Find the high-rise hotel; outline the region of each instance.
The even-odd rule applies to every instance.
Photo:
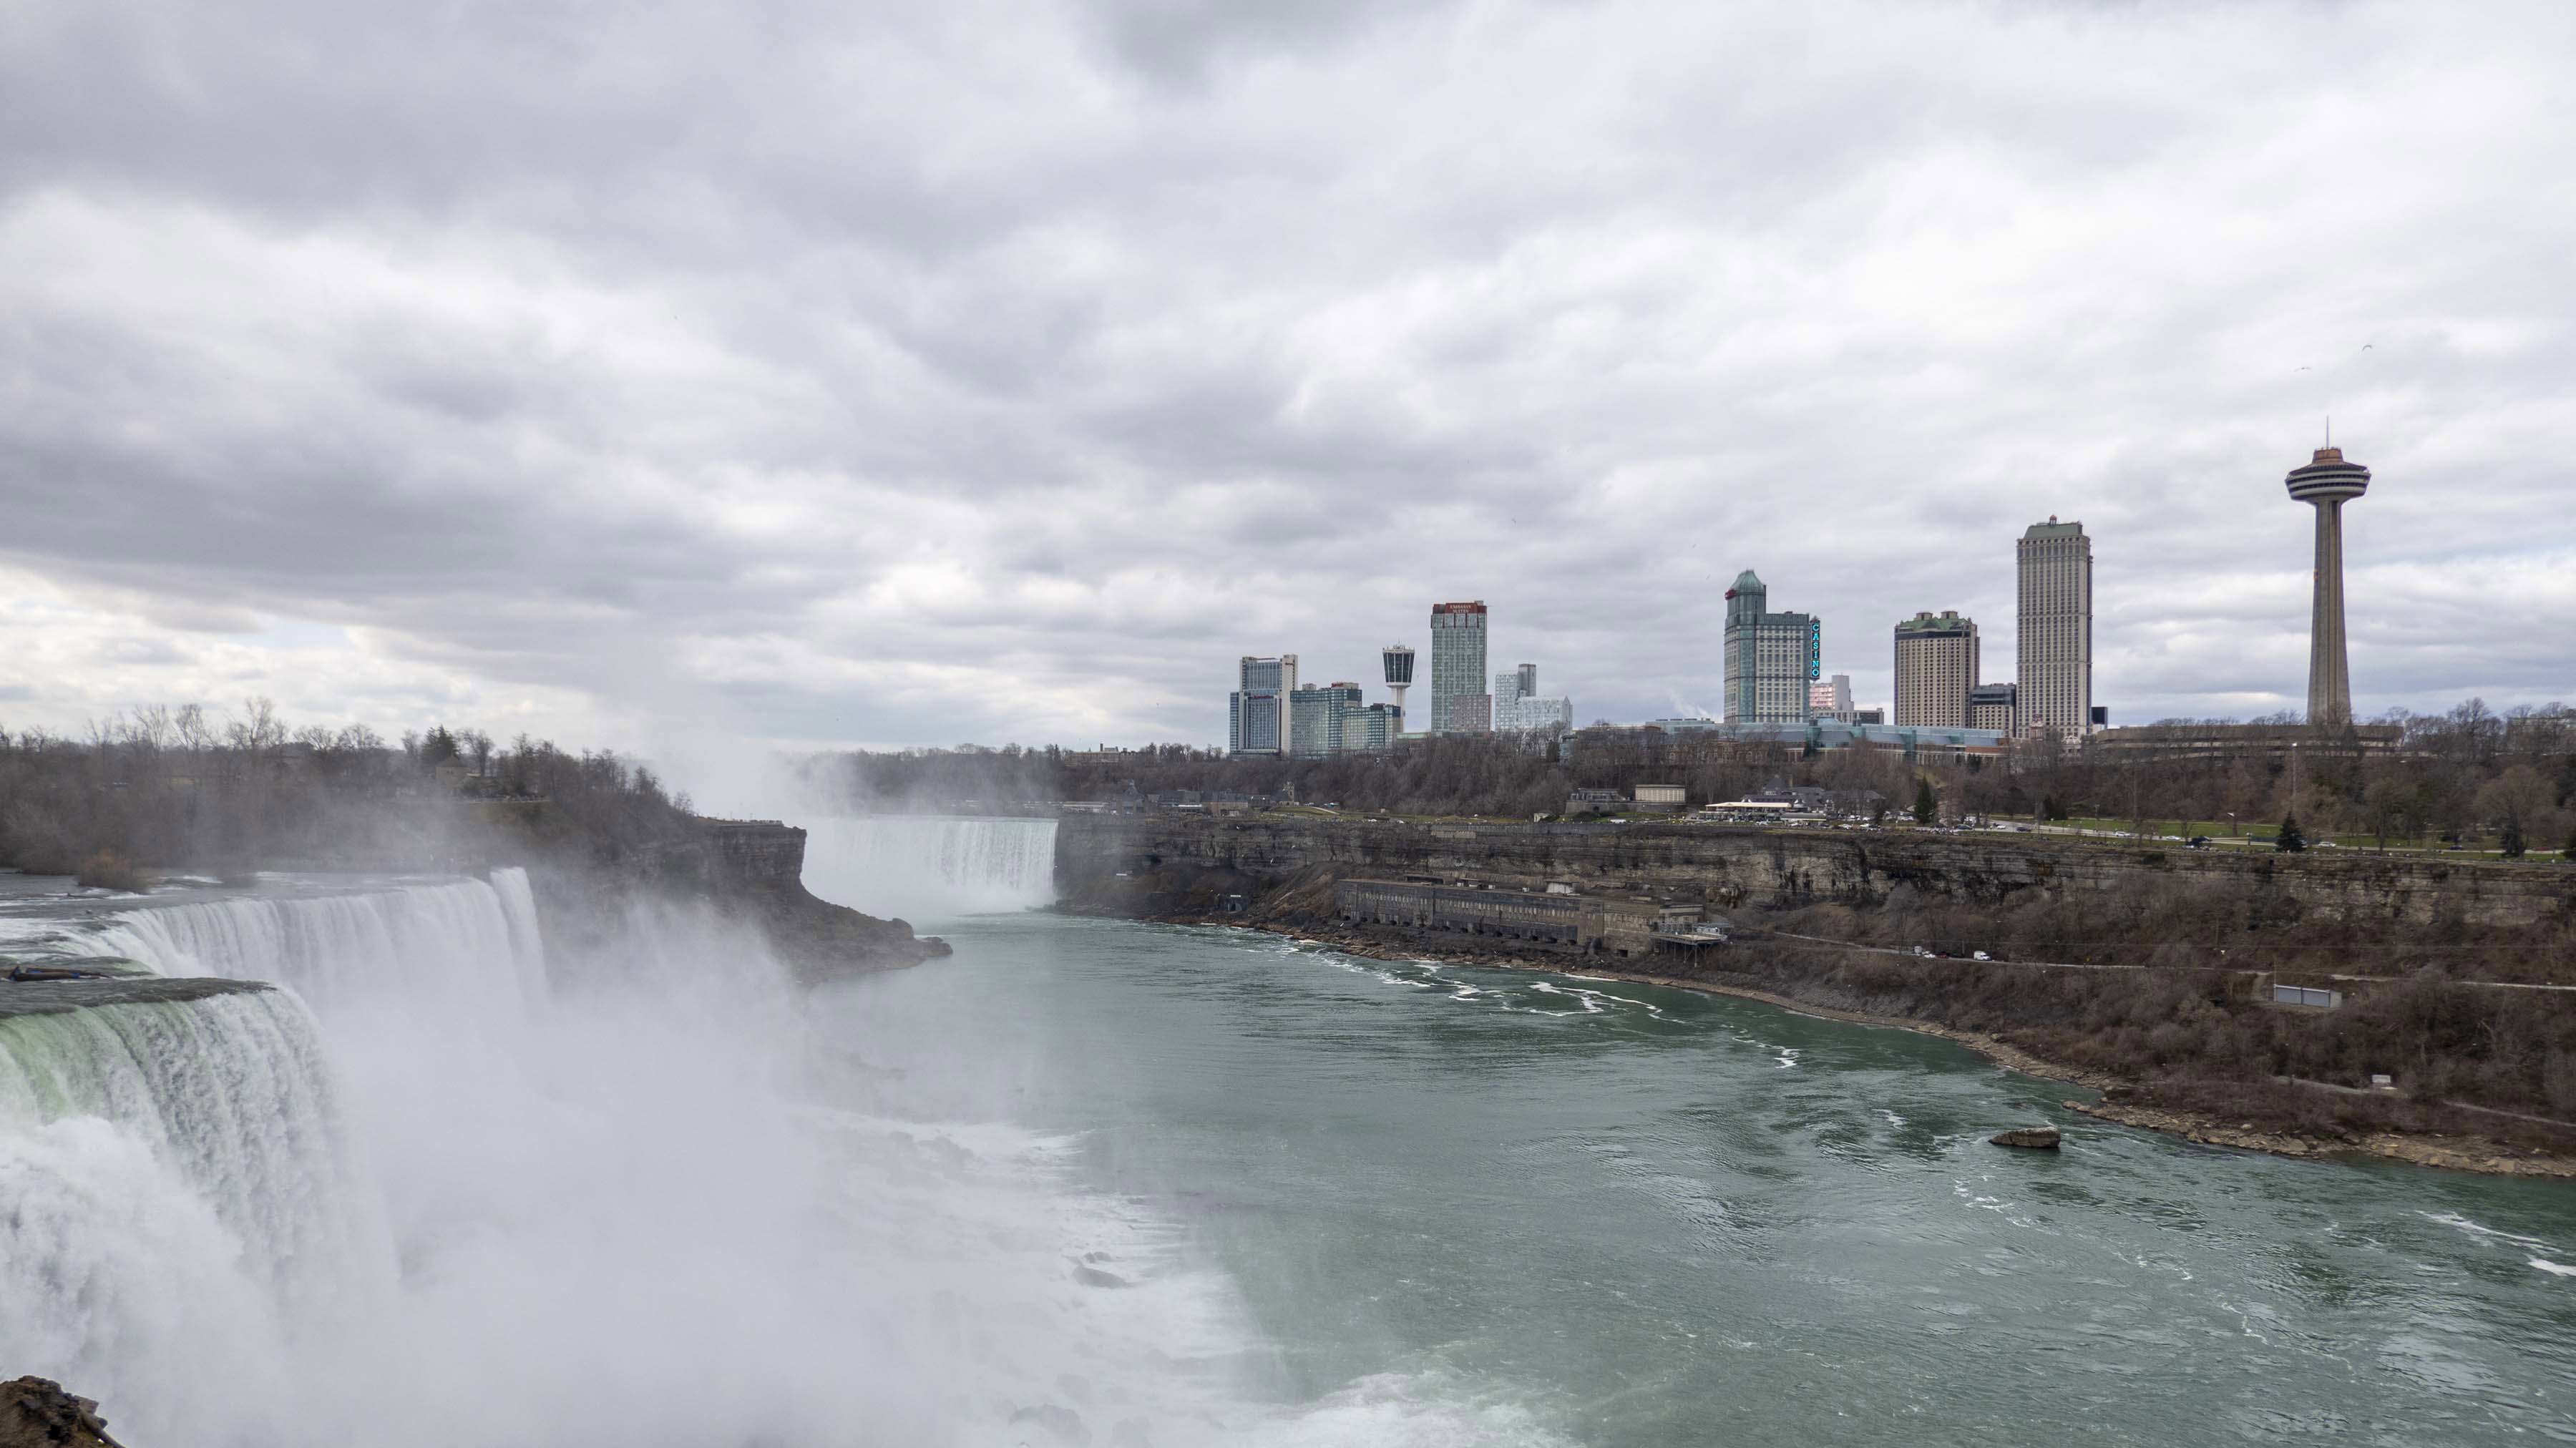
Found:
[[[1239,689],[1229,695],[1229,753],[1237,755],[1280,755],[1288,745],[1288,707],[1291,696],[1298,692],[1296,654],[1273,657],[1242,656],[1239,661]]]
[[[1726,722],[1803,722],[1810,717],[1809,687],[1821,677],[1821,623],[1806,613],[1767,612],[1767,586],[1748,568],[1725,594],[1727,608],[1724,633],[1724,718]]]
[[[1487,607],[1482,601],[1436,603],[1431,610],[1431,706],[1428,731],[1435,733],[1487,733],[1493,726],[1491,697],[1486,693]]]
[[[2080,522],[2062,523],[2053,515],[2046,523],[2030,525],[2018,543],[2018,573],[2016,706],[2021,729],[2044,728],[2070,744],[2083,739],[2092,715],[2092,554]]]
[[[1896,625],[1894,633],[1894,704],[1892,722],[1897,727],[1958,728],[1968,727],[1970,695],[1977,685],[1980,665],[1980,643],[1975,623],[1952,610],[1935,615],[1927,611]]]

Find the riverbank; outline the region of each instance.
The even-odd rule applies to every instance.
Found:
[[[1800,1014],[1857,1025],[1905,1030],[1958,1043],[2014,1072],[2103,1092],[2100,1101],[2064,1101],[2067,1108],[2100,1120],[2177,1136],[2197,1143],[2299,1158],[2369,1157],[2488,1175],[2576,1179],[2576,1153],[2519,1146],[2472,1132],[2421,1134],[2386,1131],[2343,1131],[2327,1134],[2280,1128],[2209,1112],[2120,1099],[2146,1084],[2052,1060],[1990,1033],[1958,1028],[1934,1021],[1856,1011],[1803,1000],[1722,972],[1685,976],[1621,969],[1598,961],[1414,943],[1398,946],[1354,930],[1310,923],[1291,925],[1227,915],[1169,914],[1152,917],[1157,923],[1220,926],[1277,935],[1373,959],[1414,959],[1605,978],[1757,1001]]]

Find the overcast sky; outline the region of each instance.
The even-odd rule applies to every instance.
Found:
[[[1308,680],[1373,679],[1381,643],[1426,645],[1431,602],[1486,599],[1496,670],[1527,659],[1588,723],[1717,708],[1723,587],[1751,566],[1778,607],[1821,614],[1828,668],[1885,701],[1894,622],[1923,607],[1976,617],[1989,679],[2011,679],[2014,538],[2051,513],[2084,522],[2097,555],[2096,696],[2121,723],[2303,706],[2311,515],[2281,490],[2325,426],[2376,478],[2346,518],[2356,708],[2576,699],[2576,5],[2334,4],[1088,3],[552,3],[548,0],[13,0],[0,26],[0,725],[64,728],[138,702],[273,697],[294,722],[457,723],[649,750],[670,719],[786,743],[1221,741],[1235,657],[1296,651]]]

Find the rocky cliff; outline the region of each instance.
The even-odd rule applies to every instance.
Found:
[[[1267,889],[1306,875],[1456,875],[1535,885],[1558,879],[1585,888],[1674,896],[1725,908],[1792,908],[1825,902],[1863,908],[1881,904],[1902,887],[1922,896],[1992,905],[2031,895],[2081,899],[2145,888],[2268,896],[2304,921],[2438,923],[2507,929],[2576,922],[2576,869],[2556,864],[2448,863],[2347,851],[2288,855],[2113,844],[2054,836],[1979,832],[1790,830],[1677,824],[1384,823],[1281,813],[1230,817],[1167,813],[1066,818],[1058,834],[1058,890],[1075,905],[1126,914],[1205,906],[1214,889]]]
[[[802,883],[806,830],[780,822],[694,819],[685,833],[604,860],[558,849],[543,852],[527,864],[549,928],[577,936],[604,932],[603,910],[639,893],[703,904],[760,928],[782,961],[808,983],[856,972],[907,966],[950,954],[950,946],[936,937],[918,937],[906,920],[876,918],[816,897]]]

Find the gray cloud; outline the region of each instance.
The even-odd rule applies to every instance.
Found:
[[[1890,626],[1918,608],[1961,607],[1983,624],[1989,675],[2009,678],[2012,538],[2042,516],[2081,517],[2098,540],[2098,692],[2126,719],[2295,705],[2303,683],[2307,516],[2279,493],[2327,412],[2381,481],[2351,515],[2354,663],[2361,706],[2574,696],[2569,235],[2576,109],[2549,68],[2576,21],[2543,3],[2446,18],[2399,4],[2249,7],[1077,4],[866,11],[810,4],[430,7],[273,0],[224,9],[38,0],[0,27],[0,563],[71,647],[0,662],[11,715],[56,724],[179,688],[266,688],[306,709],[398,728],[426,709],[607,738],[688,697],[757,735],[884,742],[1216,737],[1234,656],[1295,650],[1316,677],[1360,677],[1442,597],[1493,603],[1496,667],[1530,658],[1591,717],[1647,717],[1717,696],[1719,592],[1746,565],[1825,621],[1829,664],[1884,697]],[[207,646],[145,667],[171,629]]]

